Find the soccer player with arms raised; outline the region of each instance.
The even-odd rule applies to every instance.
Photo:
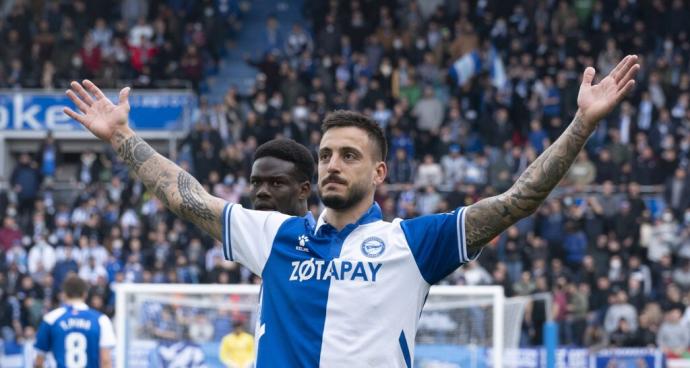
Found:
[[[410,367],[413,361],[414,339],[421,310],[430,286],[478,255],[483,245],[512,224],[534,212],[565,174],[599,121],[615,107],[634,86],[634,77],[639,68],[636,56],[627,56],[600,83],[593,85],[595,70],[590,67],[585,70],[578,97],[578,111],[570,126],[549,148],[532,163],[508,191],[448,213],[425,216],[409,220],[382,221],[380,208],[373,200],[376,187],[385,181],[387,145],[382,131],[371,119],[353,112],[335,112],[325,118],[318,162],[318,191],[326,208],[316,222],[310,216],[296,217],[275,212],[253,211],[209,195],[193,177],[156,152],[127,126],[129,88],[121,90],[118,105],[112,104],[97,87],[87,80],[82,84],[74,82],[68,94],[82,114],[66,109],[68,115],[80,122],[96,136],[112,145],[124,161],[171,210],[222,241],[226,258],[241,263],[263,279],[263,297],[258,335],[258,367],[353,367]]]

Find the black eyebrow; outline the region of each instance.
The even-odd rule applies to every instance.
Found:
[[[273,175],[264,175],[266,176],[258,175],[252,175],[250,176],[250,180],[253,179],[281,179],[290,178],[292,177],[288,174],[277,174]]]

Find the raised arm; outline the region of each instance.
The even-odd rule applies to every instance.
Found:
[[[77,82],[71,82],[72,89],[67,91],[67,95],[82,113],[80,114],[68,108],[63,109],[65,113],[82,124],[98,138],[112,145],[118,155],[143,182],[149,190],[159,198],[166,207],[182,218],[193,223],[217,239],[221,240],[221,213],[225,203],[222,199],[214,197],[207,193],[196,179],[171,161],[159,154],[128,126],[128,115],[130,108],[128,101],[129,87],[122,89],[119,94],[119,103],[116,105],[106,98],[102,91],[90,81],[84,80],[83,85]]]
[[[467,247],[472,251],[476,251],[515,222],[533,213],[565,175],[580,151],[600,120],[610,112],[634,86],[634,77],[639,69],[636,55],[628,55],[599,84],[591,85],[596,71],[591,66],[585,70],[578,96],[578,110],[573,121],[563,134],[529,166],[508,191],[499,195],[481,200],[467,209],[465,223]]]

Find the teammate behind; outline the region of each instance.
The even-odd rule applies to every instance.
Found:
[[[116,341],[112,323],[107,316],[95,310],[91,309],[85,304],[88,288],[87,284],[75,274],[71,274],[65,280],[62,287],[65,295],[64,305],[46,314],[41,323],[38,330],[35,346],[38,354],[33,367],[40,368],[44,367],[46,353],[51,352],[54,356],[58,368],[112,368],[111,354]]]
[[[307,216],[308,200],[311,193],[311,183],[315,170],[315,163],[308,149],[293,140],[287,139],[274,139],[259,146],[255,152],[250,177],[250,200],[254,209],[264,211],[276,211],[294,216]],[[219,349],[219,357],[226,367],[248,367],[253,366],[255,356],[254,337],[245,331],[244,321],[235,321],[233,331],[222,339]]]
[[[307,200],[311,193],[311,181],[315,171],[315,164],[312,156],[307,148],[292,140],[286,139],[276,139],[267,142],[258,147],[254,155],[254,160],[250,176],[250,199],[255,210],[270,211],[276,211],[294,216],[305,216],[307,212]]]

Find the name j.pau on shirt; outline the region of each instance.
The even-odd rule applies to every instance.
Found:
[[[314,279],[319,280],[357,281],[356,280],[376,282],[377,275],[382,266],[382,263],[365,262],[359,261],[355,262],[335,260],[316,260],[312,258],[308,260],[298,261],[291,262],[292,270],[289,281],[296,281],[300,282]]]

